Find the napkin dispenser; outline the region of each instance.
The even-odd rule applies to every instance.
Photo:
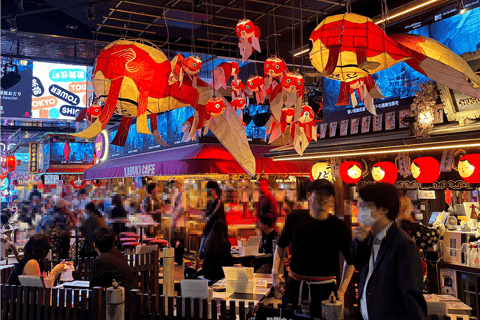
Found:
[[[227,294],[238,293],[242,293],[253,294],[255,287],[254,270],[253,268],[239,267],[224,267],[226,290]]]

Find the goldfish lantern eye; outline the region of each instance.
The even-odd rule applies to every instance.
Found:
[[[299,86],[301,86],[301,81],[299,79],[297,82],[298,87]]]
[[[287,79],[286,82],[288,84],[292,83],[291,82],[291,79]]]
[[[195,62],[191,65],[195,68],[197,67],[197,63]]]
[[[240,33],[240,29],[241,28],[237,27],[237,33]]]
[[[267,70],[269,68],[269,64],[267,64],[266,66]]]
[[[250,30],[251,28],[251,26],[247,24],[246,27],[247,30]]]
[[[249,82],[250,86],[253,86],[253,82],[251,81]]]
[[[217,103],[215,106],[217,109],[220,109],[220,104]]]
[[[276,70],[279,70],[280,68],[279,64],[278,66],[277,64],[275,67]]]

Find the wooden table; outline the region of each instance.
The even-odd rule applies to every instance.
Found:
[[[255,280],[267,280],[267,287],[259,287],[255,286],[253,294],[248,294],[220,292],[213,292],[213,299],[222,299],[227,301],[227,308],[229,305],[228,301],[235,301],[236,306],[238,306],[240,301],[244,301],[247,306],[251,302],[257,304],[262,301],[272,292],[273,286],[272,276],[267,274],[255,274],[254,277]],[[216,282],[213,286],[225,286],[225,278]]]

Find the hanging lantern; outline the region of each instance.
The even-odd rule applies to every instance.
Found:
[[[320,163],[315,163],[312,167],[310,174],[310,177],[312,181],[316,180],[317,179],[325,179],[329,181],[333,182],[332,168],[331,167],[330,163],[326,162],[318,162]]]
[[[316,142],[317,138],[317,134],[314,120],[315,116],[312,108],[307,105],[301,106],[301,111],[299,119],[293,123],[290,129],[291,131],[291,136],[293,139],[293,144],[296,151],[301,155],[308,146],[313,138]]]
[[[264,74],[265,78],[269,77],[270,79],[279,77],[280,76],[286,71],[286,65],[283,59],[275,56],[274,56],[267,59],[264,64]]]
[[[240,97],[233,99],[231,103],[231,106],[238,110],[242,110],[246,105],[246,102],[244,98],[243,97]]]
[[[458,171],[461,177],[467,182],[471,184],[480,184],[480,154],[469,154],[460,158],[458,165]]]
[[[397,168],[394,163],[390,162],[377,162],[372,168],[372,175],[375,182],[381,182],[390,184],[394,184],[396,182],[398,173]]]
[[[217,91],[220,87],[226,89],[227,82],[231,76],[234,76],[234,81],[233,79],[232,84],[237,83],[238,79],[239,67],[238,63],[233,61],[226,62],[222,62],[214,69],[213,74],[215,87],[213,88]]]
[[[21,166],[22,162],[21,159],[17,159],[16,162],[16,166]]]
[[[265,82],[263,78],[259,76],[251,76],[247,82],[247,89],[251,92],[246,92],[250,95],[254,93],[255,93],[257,104],[262,104],[265,100],[266,97]]]
[[[8,156],[7,159],[7,167],[9,171],[14,171],[16,166],[16,158],[13,156]]]
[[[87,120],[91,121],[91,122],[99,117],[102,111],[102,110],[101,106],[97,105],[94,104],[87,108]]]
[[[440,173],[440,167],[439,163],[435,158],[431,157],[423,157],[415,159],[412,163],[411,168],[412,176],[420,183],[432,183],[436,181],[439,177]]]
[[[221,115],[224,111],[226,107],[225,106],[224,101],[220,98],[215,98],[215,97],[208,100],[206,105],[205,110],[209,115],[214,116]]]
[[[236,33],[239,38],[239,42],[238,46],[240,50],[240,54],[242,57],[242,62],[245,62],[250,56],[254,50],[261,52],[259,41],[260,35],[260,31],[259,27],[254,25],[252,21],[247,19],[243,19],[237,23],[236,29]]]
[[[345,183],[350,184],[354,184],[361,180],[362,174],[362,168],[361,164],[355,161],[346,161],[341,164],[339,169],[341,178]]]

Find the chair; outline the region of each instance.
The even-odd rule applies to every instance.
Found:
[[[12,243],[7,240],[3,238],[1,240],[1,259],[6,258],[6,262],[8,265],[9,258],[9,254],[12,253],[14,254],[17,262],[20,261],[19,254],[16,248]]]
[[[134,241],[136,242],[131,241],[133,242],[126,242],[122,243],[122,247],[124,248],[127,255],[131,255],[135,253],[135,249],[136,247],[141,245],[141,243]]]

